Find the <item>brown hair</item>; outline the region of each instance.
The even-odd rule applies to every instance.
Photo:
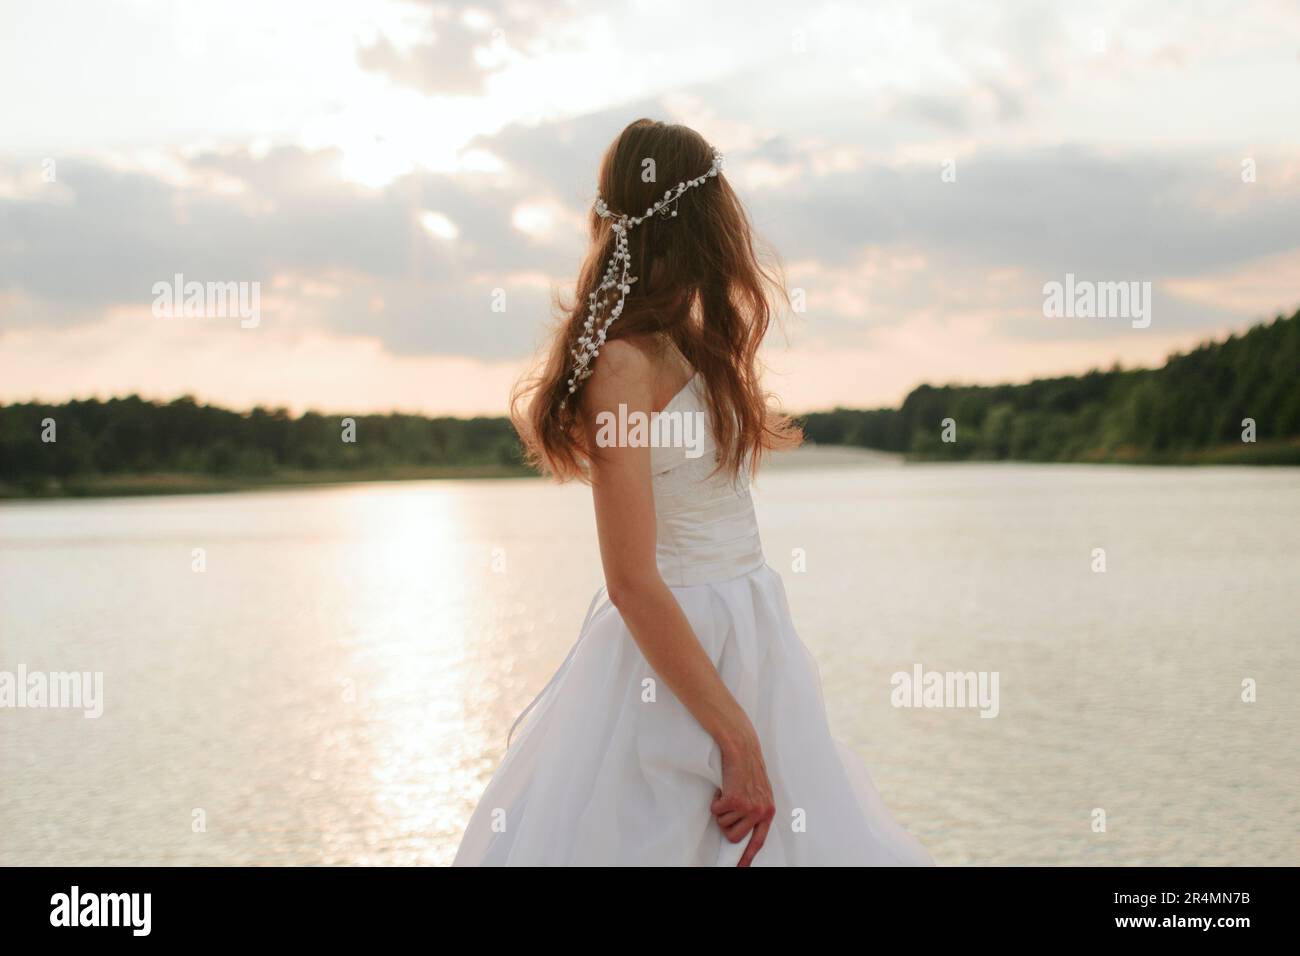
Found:
[[[747,463],[756,468],[766,451],[799,444],[801,431],[788,417],[769,407],[769,396],[761,387],[757,353],[770,323],[775,299],[786,300],[778,269],[763,265],[756,253],[748,217],[726,178],[722,174],[682,194],[677,217],[649,217],[628,234],[632,275],[639,277],[627,296],[623,314],[608,329],[608,339],[658,337],[671,341],[702,378],[709,398],[712,431],[719,450],[719,468],[736,474]],[[567,402],[573,360],[570,354],[586,320],[588,297],[599,285],[614,246],[612,223],[591,212],[591,243],[580,272],[572,305],[561,304],[561,315],[539,371],[517,384],[511,399],[511,416],[530,463],[563,481],[586,477],[591,458],[581,421],[582,388]],[[627,126],[606,151],[600,170],[599,193],[615,214],[639,215],[663,197],[665,189],[707,172],[713,160],[712,149],[700,135],[687,127],[640,119]],[[653,160],[654,181],[643,181],[646,160]]]

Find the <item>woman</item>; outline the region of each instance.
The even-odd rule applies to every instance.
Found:
[[[545,367],[514,396],[515,425],[533,461],[560,480],[580,478],[592,487],[606,588],[596,596],[574,648],[551,682],[516,723],[507,754],[466,829],[456,860],[457,865],[726,865],[929,864],[925,850],[891,821],[862,767],[829,736],[816,666],[794,631],[780,578],[764,561],[749,492],[749,476],[767,451],[798,444],[798,428],[768,408],[755,357],[770,320],[770,293],[782,291],[756,257],[747,216],[721,171],[721,157],[691,129],[638,119],[623,131],[604,156],[592,225],[592,244],[578,280],[577,299],[555,335]],[[650,442],[645,431],[602,427],[615,418],[681,422],[679,412],[708,422],[702,442]]]

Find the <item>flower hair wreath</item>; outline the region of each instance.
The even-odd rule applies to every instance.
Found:
[[[703,184],[710,178],[716,178],[722,169],[723,155],[714,148],[712,163],[708,170],[696,178],[680,182],[637,218],[612,212],[602,197],[597,197],[594,207],[600,218],[614,220],[612,230],[615,235],[615,249],[607,264],[601,283],[589,296],[588,309],[582,332],[571,351],[574,362],[573,373],[567,382],[569,394],[573,394],[579,385],[593,373],[592,365],[606,339],[609,327],[622,313],[626,297],[637,277],[630,275],[630,255],[628,251],[628,231],[657,214],[678,215],[676,204],[681,195],[689,189]],[[606,293],[617,289],[617,298],[603,322],[599,319],[609,299]],[[567,403],[567,395],[559,407]]]

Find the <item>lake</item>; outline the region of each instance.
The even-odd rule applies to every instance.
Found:
[[[448,864],[465,821],[504,749],[509,726],[566,655],[600,578],[588,491],[525,479],[364,484],[214,495],[0,504],[0,671],[102,673],[102,717],[73,708],[0,708],[0,864]],[[909,465],[851,453],[802,456],[762,475],[755,494],[769,563],[783,574],[798,630],[820,664],[832,728],[865,759],[888,805],[942,864],[1300,864],[1300,470],[991,464]],[[997,717],[969,708],[894,707],[892,674],[925,671],[997,674]],[[1243,702],[1243,681],[1252,681],[1257,699]]]

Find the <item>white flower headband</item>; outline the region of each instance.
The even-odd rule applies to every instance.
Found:
[[[574,370],[567,383],[569,395],[594,372],[591,366],[606,338],[609,327],[622,313],[626,296],[638,278],[629,274],[628,231],[653,216],[670,210],[671,217],[677,217],[676,202],[685,191],[719,175],[723,164],[723,155],[714,148],[712,164],[706,172],[693,179],[682,182],[665,192],[664,197],[649,208],[639,217],[613,213],[603,199],[598,196],[594,208],[600,218],[616,220],[611,228],[615,235],[615,249],[607,265],[601,284],[589,295],[588,312],[583,331],[571,352],[574,362]],[[605,293],[615,289],[618,293],[617,300],[602,323],[597,327],[599,316],[607,301]],[[559,407],[564,407],[567,397]]]

